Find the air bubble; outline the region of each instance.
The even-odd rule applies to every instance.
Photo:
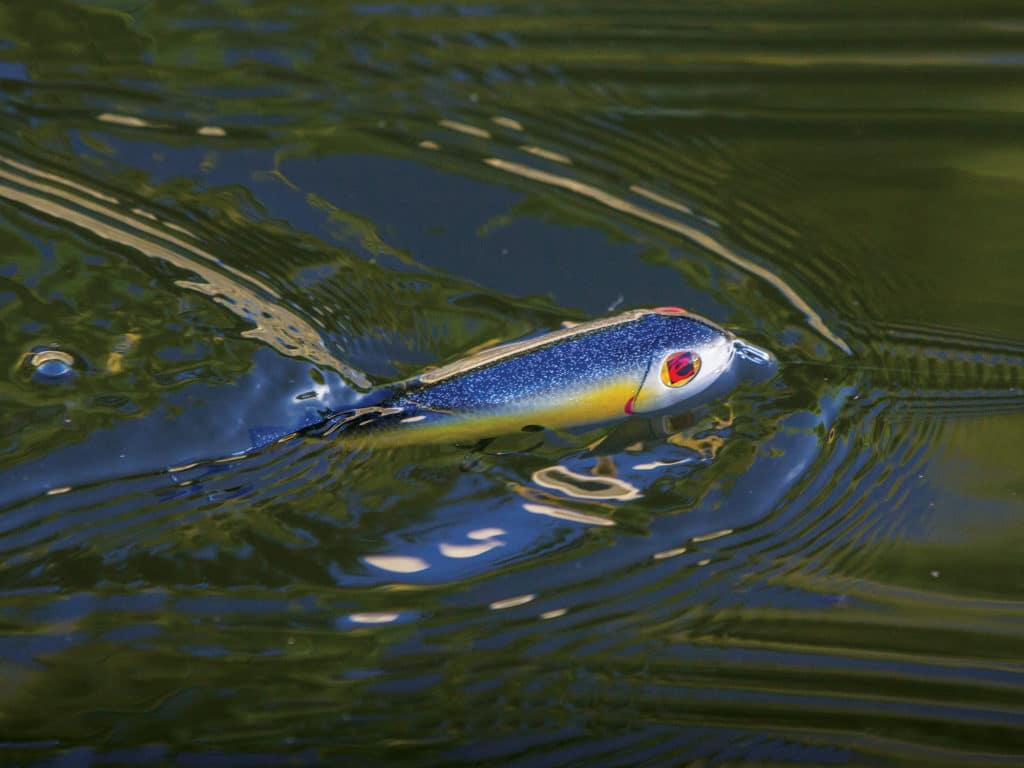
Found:
[[[74,374],[75,358],[68,353],[60,350],[49,349],[35,350],[29,358],[29,362],[34,370],[32,379],[42,381],[56,381],[66,379]]]

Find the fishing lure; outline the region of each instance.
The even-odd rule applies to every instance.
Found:
[[[344,427],[347,436],[364,437],[375,443],[424,443],[489,437],[525,429],[568,428],[612,421],[634,414],[649,414],[705,400],[734,386],[740,375],[741,361],[774,371],[775,359],[770,353],[742,340],[708,320],[674,306],[630,311],[613,317],[586,322],[536,337],[490,348],[391,387],[374,405],[331,415],[320,434],[330,434]]]

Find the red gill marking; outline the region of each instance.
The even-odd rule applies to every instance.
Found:
[[[633,405],[635,396],[628,399],[625,404],[624,408],[624,412],[629,415],[633,415]]]
[[[679,307],[672,306],[656,307],[652,311],[658,314],[667,315],[673,315],[688,314],[687,310]]]

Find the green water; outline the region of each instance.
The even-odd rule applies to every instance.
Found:
[[[0,764],[35,766],[242,765],[1019,765],[1024,759],[1024,149],[1024,14],[1012,2],[889,2],[581,3],[355,4],[320,2],[13,2],[0,7]],[[668,425],[639,420],[581,431],[502,436],[489,446],[439,445],[360,449],[313,436],[252,452],[255,436],[294,429],[319,409],[346,407],[369,391],[486,346],[635,307],[684,305],[777,354],[780,374]],[[65,354],[37,371],[41,349]]]

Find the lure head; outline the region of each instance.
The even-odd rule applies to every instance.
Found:
[[[703,394],[714,386],[716,392],[732,386],[749,365],[773,371],[775,364],[773,356],[765,350],[743,341],[708,320],[674,307],[653,309],[651,323],[652,338],[657,339],[652,345],[649,365],[637,392],[626,404],[625,412],[638,414],[655,412],[678,406]]]

